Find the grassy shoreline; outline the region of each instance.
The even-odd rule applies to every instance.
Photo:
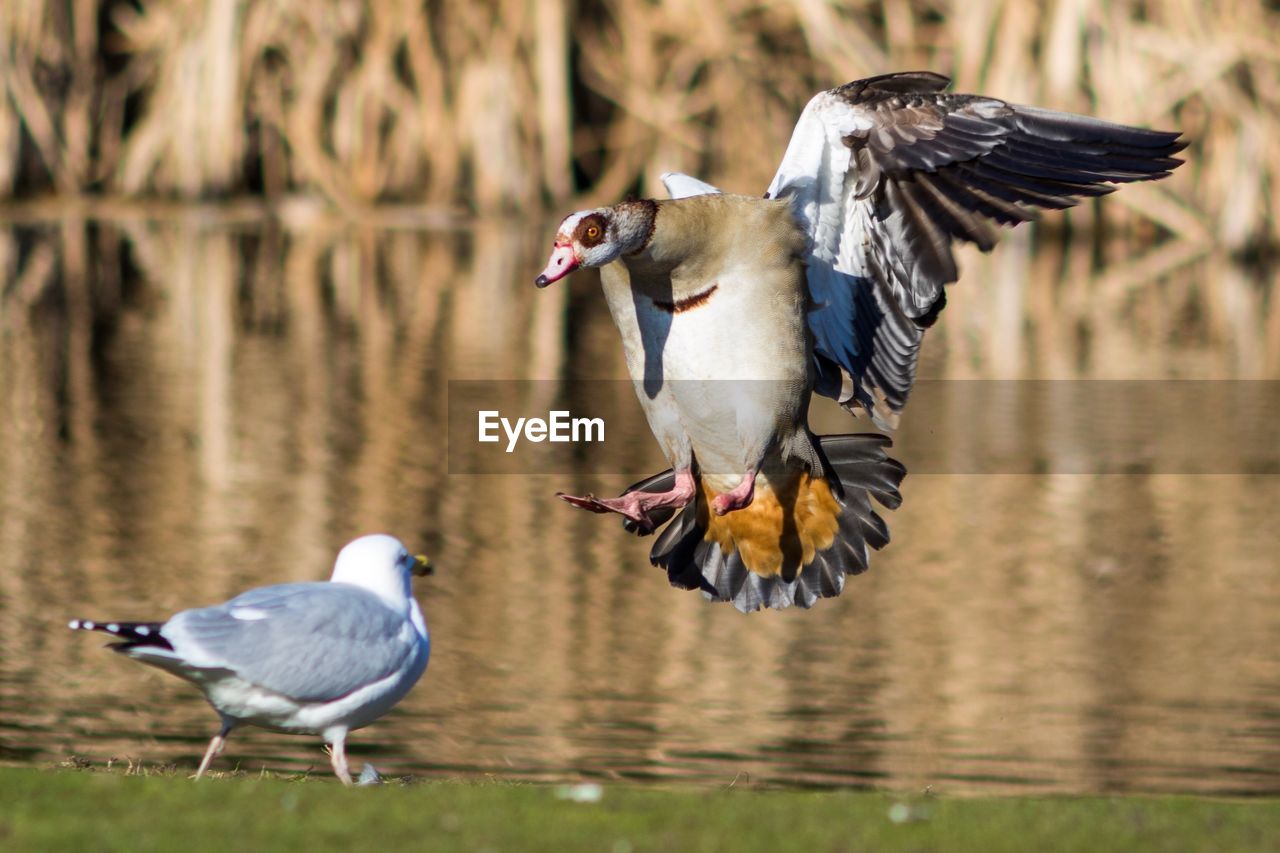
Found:
[[[1280,801],[1161,797],[905,797],[893,793],[780,791],[608,785],[567,791],[559,786],[464,781],[399,783],[346,790],[328,778],[232,776],[193,783],[180,774],[130,775],[123,772],[0,768],[0,843],[8,850],[51,849],[201,849],[248,844],[290,849],[319,844],[413,844],[435,850],[805,850],[912,849],[1007,850],[1262,849],[1280,835]],[[566,793],[585,795],[585,803]]]

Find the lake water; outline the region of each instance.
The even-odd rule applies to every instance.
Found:
[[[618,779],[710,785],[866,786],[959,793],[1164,791],[1280,794],[1280,409],[1280,296],[1274,281],[1188,247],[1103,246],[1116,265],[1094,269],[1094,248],[1032,247],[1033,232],[1017,234],[991,256],[964,254],[965,276],[925,345],[922,394],[905,412],[900,448],[910,467],[900,510],[886,514],[894,540],[839,597],[802,610],[745,615],[671,587],[614,519],[577,512],[554,499],[555,490],[616,493],[636,475],[665,467],[625,383],[597,383],[616,416],[605,444],[534,459],[523,472],[483,475],[464,433],[450,433],[451,380],[523,380],[528,406],[583,393],[578,382],[625,378],[618,338],[590,274],[535,291],[550,229],[500,222],[447,231],[326,225],[290,228],[195,210],[164,221],[55,219],[0,228],[0,762],[43,765],[76,758],[195,766],[217,718],[190,685],[105,652],[101,639],[66,630],[70,617],[148,619],[223,599],[254,585],[325,578],[338,547],[359,533],[384,530],[431,554],[440,571],[416,586],[435,643],[430,669],[415,691],[386,719],[352,736],[351,754],[389,774],[534,780]],[[328,771],[317,740],[245,729],[234,734],[218,768]],[[826,407],[814,414],[824,432],[869,428]]]

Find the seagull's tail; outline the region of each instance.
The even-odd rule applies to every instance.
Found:
[[[74,619],[67,624],[71,630],[100,631],[119,638],[124,642],[111,644],[111,648],[117,651],[122,651],[145,646],[173,650],[172,644],[162,636],[161,631],[164,623],[156,622],[101,622],[92,620]]]
[[[906,469],[884,452],[891,440],[877,433],[820,437],[819,446],[827,462],[828,478],[811,477],[807,470],[797,470],[788,481],[759,486],[751,505],[718,518],[708,511],[712,496],[702,483],[697,499],[678,512],[668,511],[655,516],[658,523],[674,519],[659,535],[649,555],[652,563],[665,569],[673,586],[701,590],[710,600],[731,601],[744,613],[764,607],[811,606],[821,597],[840,595],[846,574],[858,574],[868,569],[869,548],[880,549],[890,541],[887,526],[872,507],[872,497],[891,510],[902,503],[898,488]],[[671,488],[674,476],[669,470],[627,489],[661,492]]]

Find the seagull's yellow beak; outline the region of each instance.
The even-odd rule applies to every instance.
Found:
[[[417,576],[425,576],[434,574],[434,568],[425,554],[414,555],[414,563],[411,569],[411,574]]]

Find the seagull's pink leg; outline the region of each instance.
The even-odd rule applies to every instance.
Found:
[[[750,505],[753,499],[756,474],[755,469],[749,469],[744,475],[738,486],[730,491],[716,496],[712,502],[712,508],[716,515],[722,516],[732,511],[741,509]]]
[[[576,507],[597,513],[616,512],[633,521],[648,533],[654,526],[649,513],[662,508],[681,508],[694,499],[697,484],[690,468],[676,472],[675,484],[671,490],[661,493],[638,491],[629,492],[617,498],[600,499],[589,494],[581,498],[557,492],[557,496]]]
[[[195,775],[196,780],[200,779],[209,767],[212,761],[222,750],[225,744],[227,736],[234,726],[224,720],[220,732],[212,738]]]
[[[345,733],[341,733],[333,739],[330,752],[331,764],[335,773],[344,785],[351,786],[353,781],[349,771],[348,764],[345,754]]]

